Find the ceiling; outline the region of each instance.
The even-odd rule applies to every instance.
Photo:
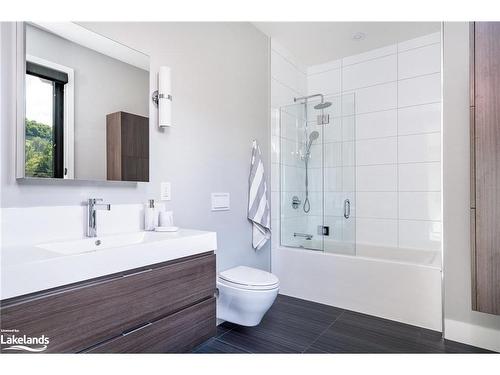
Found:
[[[284,47],[304,65],[308,66],[323,63],[388,45],[438,31],[440,30],[440,22],[254,22],[253,24],[264,33],[275,40]],[[361,40],[354,40],[352,35],[360,32],[365,34],[365,38]]]

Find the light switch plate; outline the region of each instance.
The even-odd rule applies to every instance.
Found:
[[[212,193],[211,196],[211,206],[212,211],[220,211],[229,210],[230,208],[230,194],[228,193]]]
[[[170,201],[171,199],[171,183],[169,182],[161,182],[160,189],[160,199],[163,201]]]

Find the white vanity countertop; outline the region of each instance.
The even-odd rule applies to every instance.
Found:
[[[168,261],[209,251],[215,251],[217,247],[216,232],[210,232],[186,229],[181,229],[177,232],[145,232],[135,233],[136,237],[142,237],[141,242],[74,254],[64,254],[49,250],[43,245],[2,247],[0,255],[1,269],[0,299],[6,299],[111,274],[162,262]],[[104,245],[108,239],[120,237],[118,235],[108,237],[104,236],[93,239],[82,239],[86,241],[101,240]],[[61,247],[59,242],[55,247]]]

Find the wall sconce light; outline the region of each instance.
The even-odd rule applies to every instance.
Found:
[[[172,106],[171,83],[171,71],[170,67],[162,66],[159,71],[158,78],[158,90],[153,93],[152,98],[153,102],[157,105],[158,109],[158,124],[159,128],[172,127]]]

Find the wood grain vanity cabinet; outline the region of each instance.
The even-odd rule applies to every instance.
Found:
[[[158,264],[29,295],[1,301],[1,329],[19,329],[19,335],[37,336],[46,335],[50,340],[46,353],[71,353],[86,352],[93,353],[186,352],[215,334],[216,326],[215,303],[214,295],[216,286],[215,255],[211,252]]]
[[[124,112],[116,112],[107,115],[106,133],[107,155],[107,180],[130,181],[149,181],[149,119],[146,117]]]
[[[471,214],[472,280],[472,309],[478,311],[493,314],[500,315],[500,22],[477,22],[471,23],[470,34],[470,116],[471,146]]]

